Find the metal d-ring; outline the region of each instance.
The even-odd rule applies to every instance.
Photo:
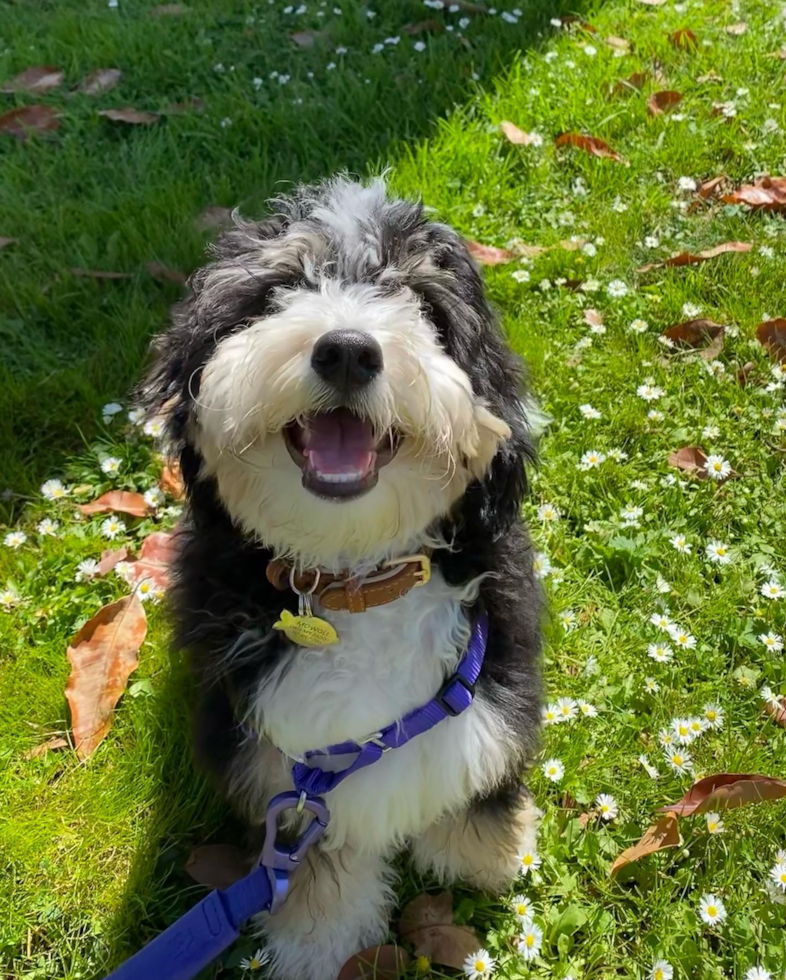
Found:
[[[290,569],[289,580],[290,586],[298,597],[298,611],[300,616],[310,617],[312,614],[311,597],[315,592],[321,577],[321,571],[317,568],[314,569],[315,575],[314,581],[311,587],[308,591],[303,591],[298,588],[295,581],[295,568]]]

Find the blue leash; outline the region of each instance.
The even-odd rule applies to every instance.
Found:
[[[400,747],[447,718],[458,716],[470,706],[483,662],[488,636],[488,618],[483,612],[477,619],[466,651],[454,672],[429,702],[361,741],[348,741],[306,753],[304,762],[295,763],[292,769],[295,790],[279,794],[270,801],[265,815],[265,840],[259,864],[247,875],[226,889],[213,891],[110,975],[106,980],[191,980],[237,939],[243,923],[260,912],[275,914],[287,897],[291,875],[299,865],[308,850],[326,832],[329,821],[329,811],[321,794],[328,792],[354,772],[376,762],[388,751]],[[292,809],[311,812],[313,819],[303,834],[291,845],[277,843],[278,819],[283,812]],[[344,769],[333,772],[308,763],[313,758],[343,756],[354,756]]]

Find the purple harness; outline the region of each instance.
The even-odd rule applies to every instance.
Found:
[[[304,761],[293,764],[292,773],[295,790],[278,794],[269,803],[265,818],[265,840],[259,864],[247,875],[224,890],[215,890],[110,975],[106,980],[190,980],[238,938],[241,925],[258,912],[275,913],[287,897],[290,876],[298,867],[310,846],[324,834],[329,822],[329,811],[321,795],[329,792],[350,775],[376,762],[388,751],[401,747],[449,717],[456,717],[471,705],[483,662],[488,638],[488,617],[482,612],[476,620],[467,649],[454,672],[430,701],[382,729],[359,741],[348,741],[305,753]],[[293,845],[279,844],[276,839],[279,815],[291,809],[313,813],[313,820]],[[355,757],[344,767],[331,772],[320,767],[319,759],[340,762],[343,756]]]

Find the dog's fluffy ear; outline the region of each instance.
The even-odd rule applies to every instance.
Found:
[[[477,417],[485,448],[471,467],[477,480],[469,487],[456,515],[457,523],[474,525],[478,532],[495,538],[503,534],[518,517],[527,487],[525,464],[535,456],[530,440],[523,398],[522,366],[505,341],[499,328],[495,314],[486,298],[482,278],[462,239],[449,227],[434,223],[429,230],[429,249],[435,269],[412,283],[412,288],[420,294],[445,350],[470,378],[480,411]]]

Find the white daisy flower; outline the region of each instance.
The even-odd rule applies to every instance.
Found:
[[[98,573],[99,567],[98,561],[91,559],[85,559],[78,564],[75,573],[74,578],[76,582],[82,582],[92,579]]]
[[[559,710],[556,704],[546,704],[542,709],[541,716],[542,723],[545,725],[550,725],[558,723],[562,720],[559,714]]]
[[[584,471],[599,467],[605,460],[607,456],[603,453],[595,450],[591,450],[584,453],[581,458],[578,468]]]
[[[660,691],[660,686],[656,679],[651,677],[645,677],[644,683],[644,687],[647,693],[656,693]]]
[[[673,976],[673,968],[667,960],[659,959],[654,962],[650,972],[650,980],[672,980]]]
[[[651,623],[661,629],[668,632],[672,628],[673,624],[670,618],[663,613],[655,612],[650,618]]]
[[[128,411],[127,416],[129,421],[134,425],[140,425],[144,422],[145,416],[144,410],[140,408],[135,408]]]
[[[692,717],[688,719],[688,724],[691,732],[694,738],[697,738],[703,734],[708,727],[703,718],[697,717]]]
[[[537,578],[544,579],[552,572],[552,565],[548,556],[540,552],[533,553],[532,567],[533,571]]]
[[[728,477],[731,472],[731,466],[729,462],[720,455],[709,455],[704,465],[705,472],[714,480],[722,480]]]
[[[692,177],[680,177],[677,182],[677,186],[682,191],[695,191],[697,188],[697,183]]]
[[[520,922],[528,922],[532,918],[534,909],[531,900],[522,894],[517,894],[511,900],[510,905],[513,912]]]
[[[517,857],[520,865],[520,873],[525,876],[539,868],[542,862],[540,857],[536,850],[530,849],[519,853]]]
[[[675,745],[676,741],[673,732],[668,729],[661,729],[658,734],[658,742],[665,748],[670,749]]]
[[[684,745],[690,744],[695,738],[691,728],[689,719],[675,718],[671,724],[671,728],[674,734],[676,740],[679,744]]]
[[[37,529],[38,533],[44,536],[56,536],[60,523],[49,518],[43,518],[37,525]]]
[[[665,417],[664,413],[660,411],[655,409],[651,409],[647,414],[648,420],[659,423],[663,421]]]
[[[716,439],[720,436],[720,430],[718,426],[713,424],[706,424],[702,430],[702,439],[710,441]]]
[[[658,771],[649,761],[646,756],[642,754],[638,758],[639,762],[645,770],[651,779],[658,779],[659,775]]]
[[[620,516],[625,523],[631,523],[638,522],[643,514],[643,508],[632,504],[628,504],[620,510]]]
[[[619,812],[619,807],[614,797],[608,794],[599,794],[595,801],[595,805],[601,818],[605,821],[610,821],[616,818]]]
[[[111,422],[115,415],[116,415],[122,411],[122,405],[116,402],[111,402],[104,405],[102,409],[102,420],[106,423]]]
[[[617,195],[611,205],[612,210],[618,213],[623,213],[628,210],[628,204],[622,201],[621,197]]]
[[[621,463],[628,458],[628,453],[619,448],[613,448],[608,451],[608,458],[614,462]]]
[[[624,281],[616,279],[618,280],[613,280],[607,285],[606,290],[609,296],[613,298],[620,298],[626,296],[629,290],[627,285]]]
[[[558,617],[563,628],[568,632],[569,632],[576,627],[576,613],[571,609],[567,609],[560,612]]]
[[[723,727],[724,719],[723,709],[718,705],[714,703],[704,704],[703,713],[704,722],[707,728],[719,730]]]
[[[43,484],[40,489],[41,494],[47,499],[52,500],[58,500],[67,496],[69,492],[60,479],[50,479]]]
[[[682,315],[689,319],[693,319],[701,315],[702,309],[700,306],[690,303],[685,303],[682,307]]]
[[[780,634],[776,634],[772,630],[767,633],[760,634],[758,638],[763,645],[769,650],[775,652],[781,652],[784,647],[783,639]]]
[[[671,545],[679,552],[685,554],[690,554],[692,550],[692,544],[688,542],[687,538],[684,535],[678,534],[673,537],[670,540]]]
[[[642,334],[647,331],[649,325],[647,321],[640,318],[635,318],[629,325],[628,330],[633,333]]]
[[[577,715],[577,704],[575,700],[569,697],[560,697],[556,703],[558,715],[561,721],[569,722],[575,719]]]
[[[713,835],[720,834],[724,831],[724,825],[719,813],[715,812],[706,814],[706,823],[708,832]]]
[[[109,539],[114,539],[120,534],[124,533],[126,529],[125,523],[121,520],[113,516],[103,521],[100,527],[102,535]]]
[[[518,269],[511,273],[511,277],[517,282],[521,283],[530,281],[530,272],[525,269]]]
[[[263,969],[267,964],[269,960],[269,952],[260,948],[251,957],[242,959],[239,964],[241,969],[248,971],[258,971]]]
[[[656,588],[659,594],[669,594],[671,591],[671,586],[669,582],[659,573],[656,580]]]
[[[2,541],[6,546],[15,550],[19,549],[27,540],[27,536],[25,532],[18,530],[7,533]]]
[[[490,955],[486,949],[482,948],[477,951],[466,958],[463,968],[465,976],[472,980],[480,980],[478,978],[489,977],[493,974],[496,963],[495,959]]]
[[[541,767],[544,775],[549,781],[556,783],[560,782],[563,777],[565,772],[564,765],[559,759],[553,758],[545,761]]]
[[[580,699],[577,702],[579,714],[585,717],[594,718],[598,716],[598,710],[596,706],[586,700]]]
[[[146,421],[143,427],[144,434],[154,438],[161,438],[165,433],[165,422],[163,418],[157,417]]]
[[[590,420],[596,420],[602,418],[602,413],[589,404],[584,404],[579,406],[579,411],[584,418]]]
[[[155,601],[156,585],[153,579],[147,578],[139,582],[134,591],[137,597],[143,602],[150,600]]]
[[[15,589],[7,587],[4,589],[0,590],[0,610],[8,611],[14,607],[19,601],[19,596]]]
[[[692,767],[692,758],[686,750],[674,748],[667,752],[665,757],[667,763],[675,773],[680,774],[690,772]]]
[[[730,563],[731,559],[730,546],[718,540],[711,540],[707,545],[705,549],[705,554],[710,561],[721,565],[726,565]]]
[[[112,476],[117,475],[122,465],[122,460],[116,457],[106,457],[101,463],[101,470],[106,474]]]
[[[554,522],[560,519],[561,513],[559,509],[554,505],[547,503],[539,505],[537,512],[538,519],[544,522]]]
[[[765,968],[759,965],[749,967],[744,976],[744,980],[772,980],[772,974]]]
[[[772,579],[762,585],[760,590],[761,595],[769,599],[775,600],[783,598],[786,593],[783,588],[777,580]]]
[[[722,901],[712,894],[705,894],[700,900],[700,915],[703,921],[708,925],[713,926],[722,924],[728,914]]]
[[[657,400],[663,397],[665,393],[663,389],[655,385],[648,383],[644,383],[638,387],[636,392],[639,397],[648,402]]]
[[[668,631],[675,645],[681,648],[688,649],[694,649],[696,646],[696,639],[687,631],[678,626],[674,625]]]
[[[148,489],[143,496],[145,503],[150,507],[157,508],[165,502],[165,494],[157,487],[153,487]]]
[[[542,930],[531,921],[528,923],[524,923],[522,933],[517,942],[517,948],[524,960],[529,961],[538,956],[542,943],[543,935]]]
[[[775,884],[781,891],[786,892],[786,860],[780,860],[770,869],[770,877]]]
[[[673,657],[673,651],[668,645],[660,643],[648,644],[647,652],[649,657],[659,663],[667,663],[671,661]]]

